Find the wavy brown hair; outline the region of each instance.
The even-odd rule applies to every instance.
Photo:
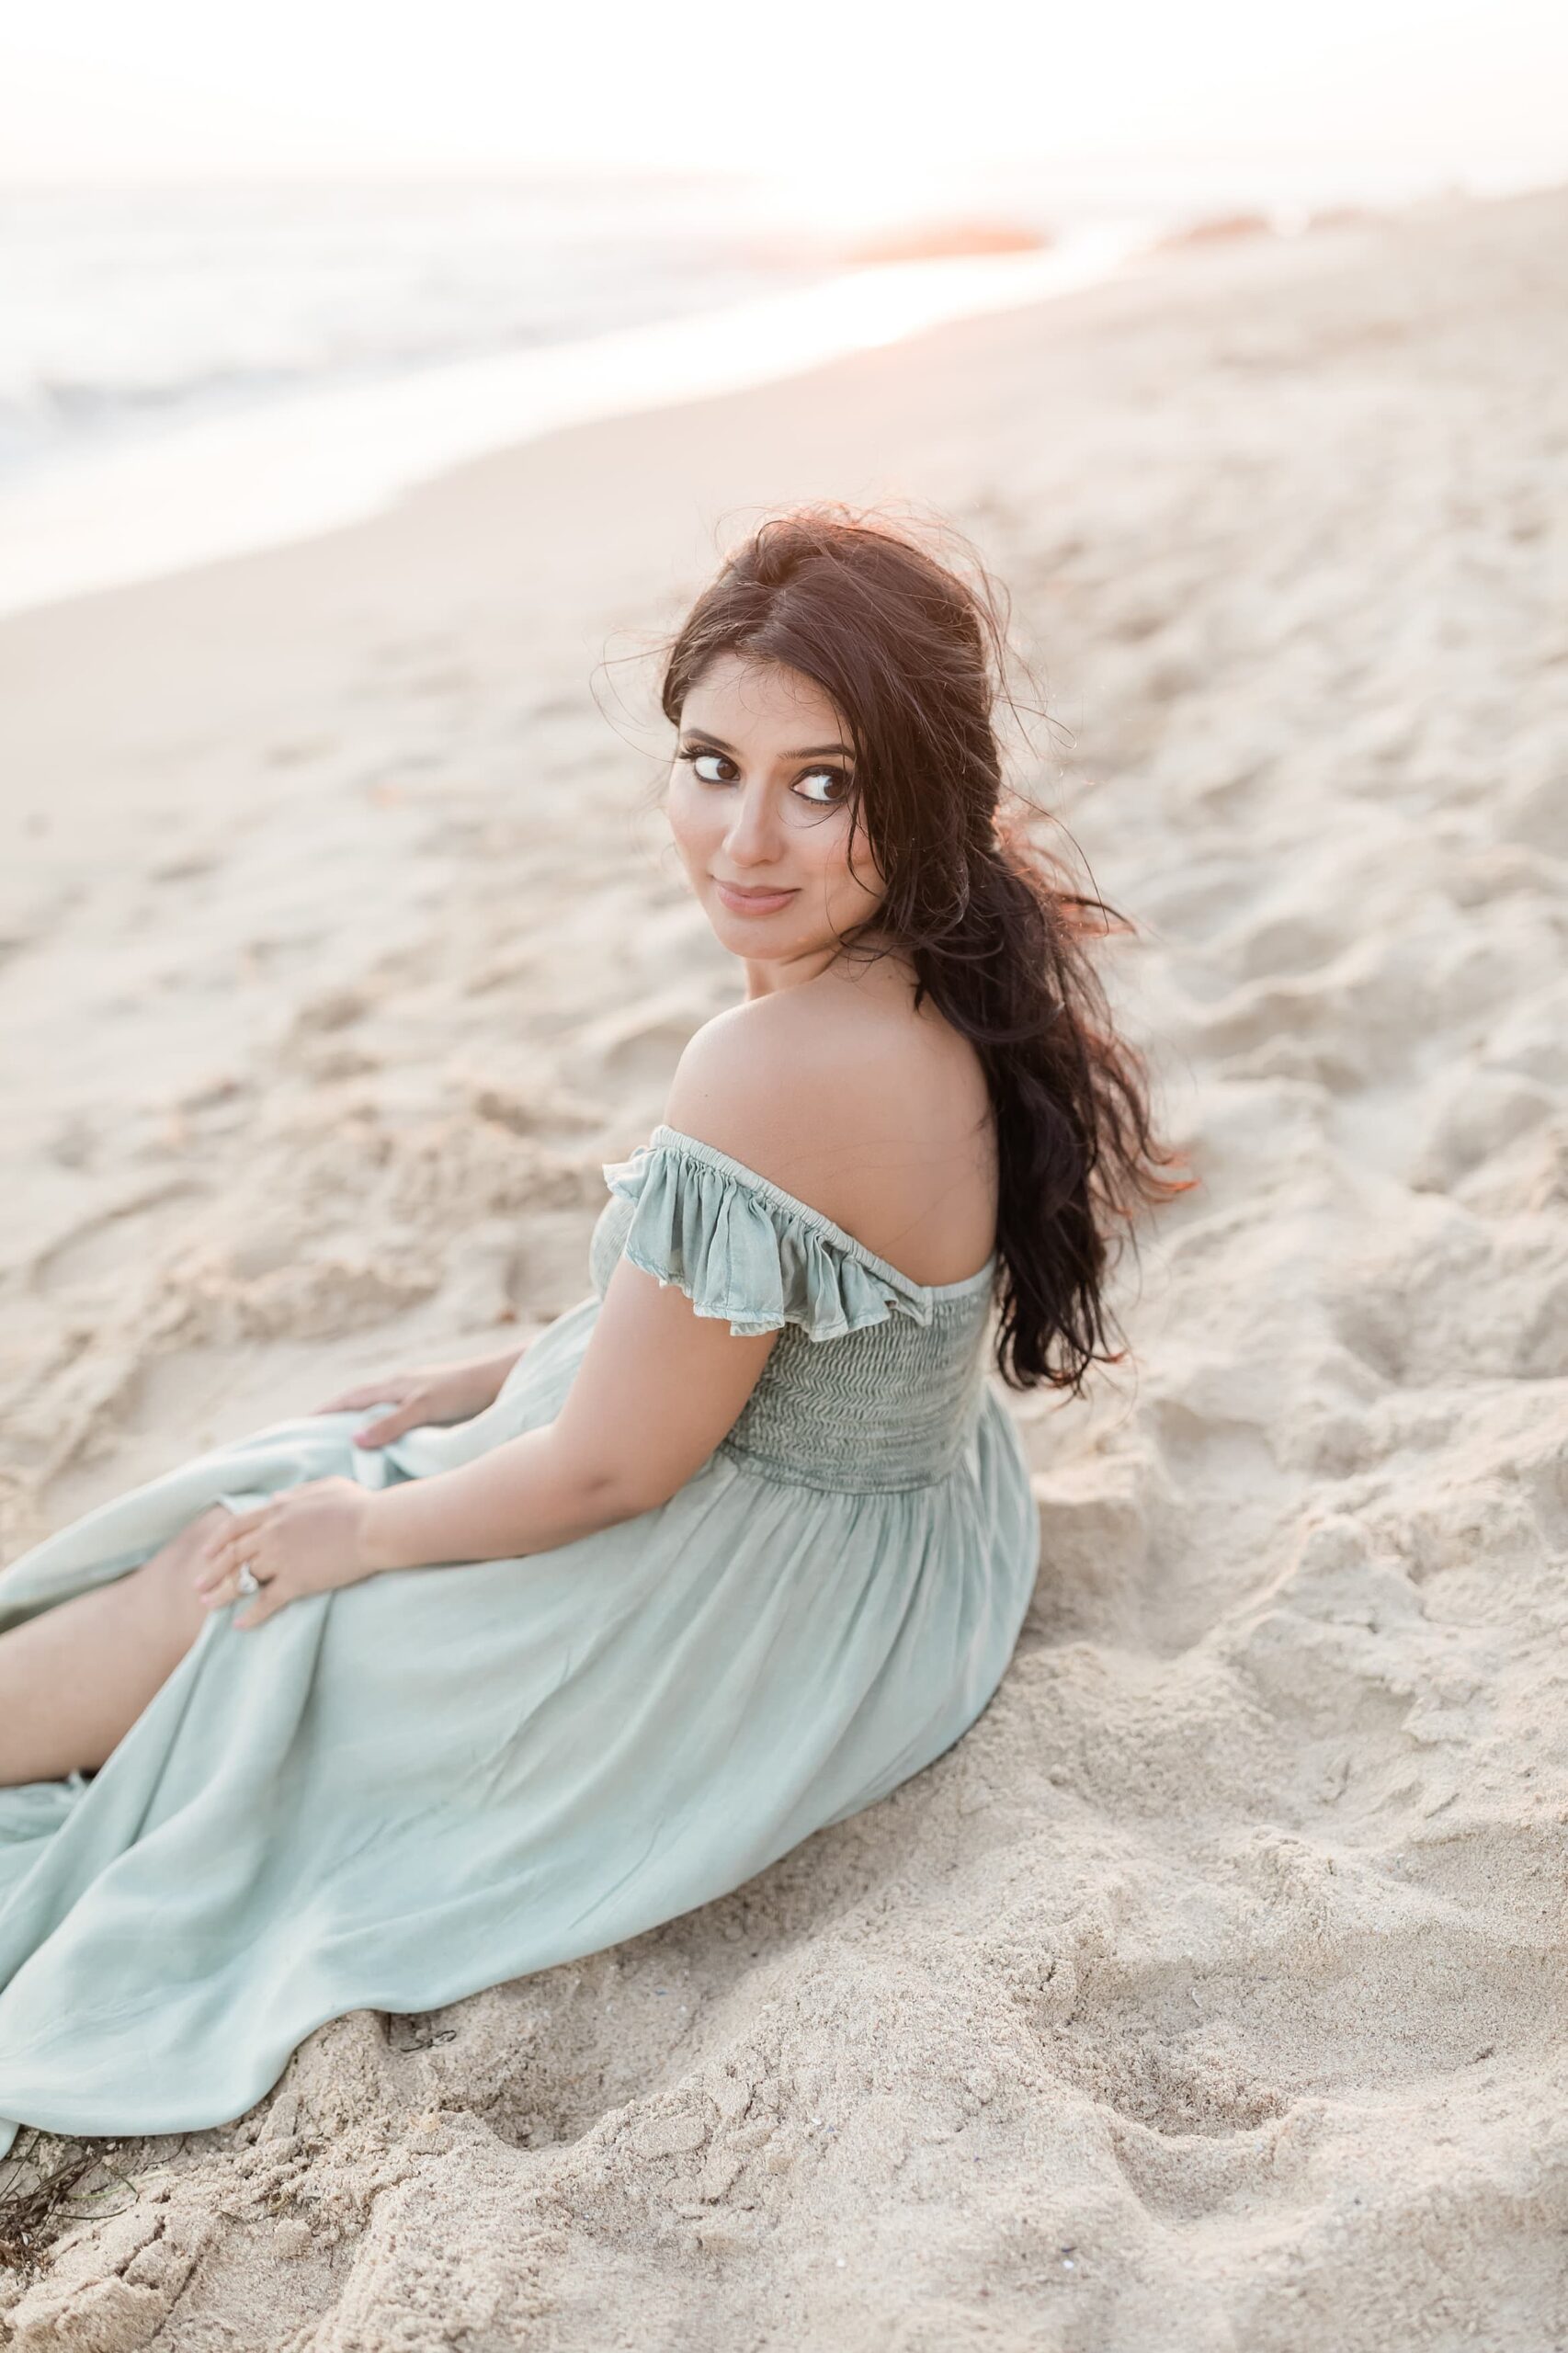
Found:
[[[1183,1157],[1153,1138],[1144,1060],[1114,1029],[1089,949],[1090,937],[1135,927],[1097,896],[1074,889],[1067,869],[1029,838],[1030,806],[1006,785],[995,720],[1003,700],[1017,714],[1008,683],[1007,599],[964,542],[972,581],[882,514],[814,503],[769,517],[731,551],[665,649],[660,705],[673,725],[705,666],[724,652],[787,666],[813,681],[837,707],[856,756],[848,805],[887,883],[885,902],[845,940],[904,952],[916,973],[915,1007],[927,996],[980,1054],[993,1105],[999,1166],[997,1369],[1010,1387],[1081,1389],[1091,1362],[1119,1363],[1128,1349],[1109,1350],[1106,1278],[1141,1203],[1153,1205],[1197,1182],[1158,1174]]]

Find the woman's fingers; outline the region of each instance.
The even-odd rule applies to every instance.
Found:
[[[278,1590],[279,1579],[274,1578],[266,1582],[261,1592],[250,1599],[247,1608],[230,1622],[238,1630],[248,1630],[263,1622],[285,1606],[290,1596]]]
[[[237,1568],[239,1561],[246,1556],[245,1546],[254,1542],[272,1508],[271,1504],[232,1517],[227,1527],[217,1529],[201,1549],[201,1556],[210,1566],[210,1571],[197,1580],[199,1588],[213,1581],[212,1572],[226,1574]]]
[[[240,1561],[237,1557],[202,1567],[194,1580],[194,1589],[199,1598],[208,1607],[215,1607],[238,1597]]]
[[[277,1590],[279,1580],[274,1576],[261,1581],[261,1592],[248,1597],[249,1608],[232,1620],[235,1628],[249,1629],[281,1608],[290,1597],[288,1593]],[[240,1590],[236,1570],[222,1574],[209,1588],[200,1591],[203,1606],[210,1611],[247,1598]]]
[[[399,1406],[394,1412],[365,1426],[354,1434],[354,1444],[363,1447],[380,1446],[401,1435],[422,1418],[415,1402]]]
[[[407,1376],[392,1376],[381,1380],[360,1384],[310,1411],[316,1414],[354,1410],[380,1403],[397,1402],[405,1392]]]
[[[203,1556],[210,1561],[219,1562],[240,1542],[256,1535],[272,1506],[268,1505],[256,1506],[241,1514],[231,1514],[225,1526],[216,1529],[201,1547]]]

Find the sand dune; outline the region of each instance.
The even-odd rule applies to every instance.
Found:
[[[693,2346],[1115,2353],[1543,2351],[1568,2334],[1568,1121],[1564,1081],[1568,722],[1568,199],[1542,198],[1182,258],[1063,304],[965,324],[768,389],[587,429],[464,470],[364,529],[0,627],[19,838],[0,907],[8,1080],[0,1469],[5,1556],[126,1483],[390,1364],[528,1333],[581,1295],[602,1162],[645,1136],[682,1041],[733,983],[659,845],[647,670],[625,660],[705,576],[716,532],[789,495],[910,496],[949,511],[1007,581],[1063,732],[1061,770],[1035,779],[1142,938],[1116,951],[1115,987],[1202,1180],[1152,1232],[1119,1295],[1139,1362],[1083,1405],[1017,1402],[1037,1475],[1046,1567],[1017,1659],[987,1714],[937,1766],[726,1899],[626,1946],[419,2018],[359,2013],[321,2029],[256,2112],[215,2130],[114,2149],[36,2274],[0,2274],[0,2342],[20,2353],[418,2353]]]

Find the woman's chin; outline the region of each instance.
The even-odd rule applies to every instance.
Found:
[[[735,957],[753,962],[794,959],[801,953],[800,945],[796,940],[783,935],[777,926],[758,918],[736,917],[719,911],[710,915],[710,926],[720,945]]]

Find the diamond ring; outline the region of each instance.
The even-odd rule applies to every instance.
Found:
[[[246,1561],[240,1563],[237,1574],[238,1592],[246,1597],[254,1596],[262,1590],[261,1581],[256,1578],[252,1562]]]

